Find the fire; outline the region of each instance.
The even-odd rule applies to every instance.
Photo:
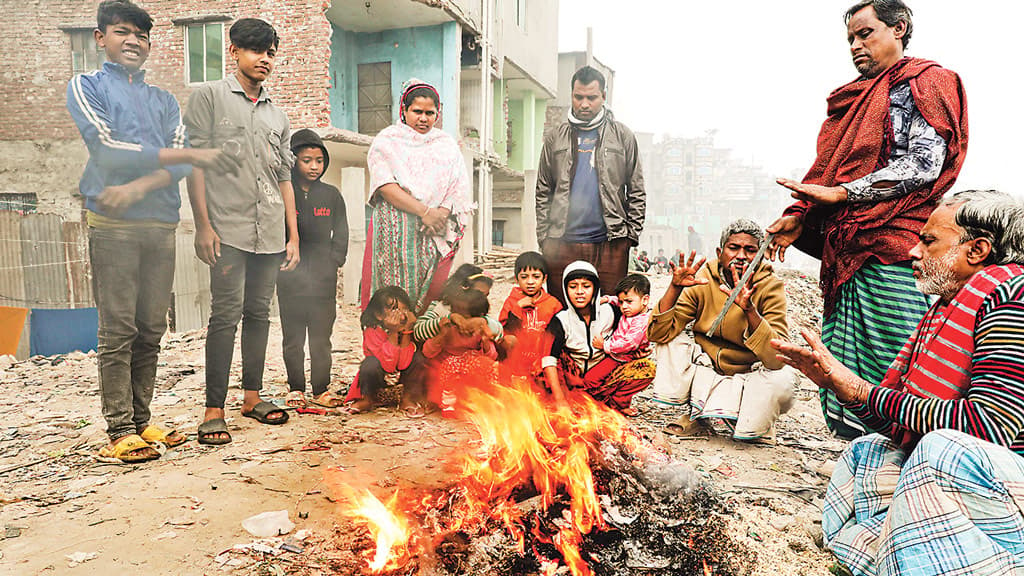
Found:
[[[380,500],[367,489],[360,492],[352,492],[348,499],[346,514],[357,519],[367,527],[376,544],[375,551],[372,560],[368,560],[370,570],[375,574],[401,567],[409,560],[410,555],[408,547],[411,533],[408,520],[398,507],[398,490],[393,494],[386,504]]]
[[[583,535],[605,527],[590,465],[591,453],[601,439],[621,442],[636,448],[640,440],[633,435],[620,414],[584,394],[572,394],[569,407],[557,408],[545,402],[541,393],[531,387],[526,378],[514,378],[509,386],[478,387],[464,391],[463,414],[480,434],[481,446],[477,452],[461,454],[460,485],[464,491],[461,509],[457,513],[459,530],[497,518],[523,544],[520,511],[514,504],[514,492],[531,485],[540,496],[540,507],[546,511],[563,491],[568,496],[569,507],[567,522],[551,540],[574,576],[592,575],[579,550]]]
[[[568,406],[556,407],[525,378],[511,377],[509,385],[475,383],[457,391],[460,415],[474,426],[479,435],[479,448],[460,452],[456,457],[458,476],[455,487],[444,493],[420,497],[415,515],[423,519],[432,510],[448,509],[450,513],[436,519],[427,531],[434,534],[461,532],[472,535],[492,530],[496,522],[517,540],[521,552],[525,550],[526,520],[516,497],[534,490],[540,511],[547,512],[554,504],[569,505],[554,527],[533,525],[531,532],[539,541],[553,544],[574,576],[589,576],[593,574],[580,548],[585,534],[605,528],[591,464],[602,440],[618,442],[637,455],[641,441],[619,413],[581,393],[570,393]],[[412,538],[410,515],[400,510],[397,491],[385,505],[368,491],[357,492],[347,487],[349,505],[343,512],[366,526],[377,544],[370,569],[375,573],[396,569],[418,554],[430,555],[431,551],[415,549],[428,544]]]

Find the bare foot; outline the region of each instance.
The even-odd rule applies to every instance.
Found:
[[[368,398],[362,397],[348,405],[347,410],[350,413],[361,413],[371,411],[374,407],[374,402]]]

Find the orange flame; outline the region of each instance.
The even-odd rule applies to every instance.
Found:
[[[622,415],[585,394],[569,392],[569,406],[555,407],[525,377],[511,377],[509,386],[493,382],[463,386],[458,390],[460,414],[474,426],[480,437],[480,448],[457,453],[458,488],[446,494],[419,497],[417,513],[444,508],[451,501],[450,516],[437,520],[432,529],[448,532],[461,531],[471,535],[491,528],[498,521],[517,542],[522,553],[526,544],[523,512],[515,497],[531,487],[538,493],[540,510],[546,511],[557,502],[569,503],[553,534],[536,525],[531,532],[541,540],[555,546],[573,576],[593,575],[580,550],[584,535],[605,526],[590,464],[600,448],[601,439],[620,443],[636,455],[642,441],[630,429]],[[342,512],[367,526],[377,545],[369,568],[376,573],[401,567],[426,543],[413,538],[408,515],[397,506],[397,491],[385,505],[368,491],[358,493],[343,484],[350,505]]]
[[[525,378],[513,378],[511,385],[465,390],[462,412],[478,431],[483,444],[477,453],[462,453],[460,483],[466,493],[458,515],[461,529],[472,522],[494,518],[500,520],[519,541],[522,550],[523,540],[519,508],[514,505],[513,492],[530,484],[539,492],[541,509],[548,510],[563,489],[570,501],[567,522],[552,541],[574,576],[583,576],[593,574],[578,551],[583,535],[604,526],[590,463],[591,453],[601,438],[620,442],[635,448],[640,440],[628,432],[628,427],[620,414],[584,394],[570,395],[570,408],[556,408],[546,404]]]
[[[409,548],[410,532],[408,520],[399,510],[397,505],[398,491],[393,494],[386,504],[380,500],[368,490],[364,490],[360,493],[353,492],[348,499],[348,507],[345,511],[346,515],[361,519],[357,521],[367,527],[376,545],[372,560],[368,560],[369,569],[374,573],[397,569],[405,564],[410,558]]]

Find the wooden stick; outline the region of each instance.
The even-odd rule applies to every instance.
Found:
[[[768,246],[776,234],[768,234],[761,244],[758,251],[739,281],[733,288],[725,304],[706,334],[708,337],[712,337],[723,321],[727,312],[735,301],[742,287],[745,286],[762,260],[765,252]]]
[[[0,470],[0,475],[3,475],[9,472],[20,469],[36,465],[37,464],[56,459],[60,457],[60,454],[55,456],[49,456],[32,461],[27,463],[16,465],[11,466],[4,469]]]

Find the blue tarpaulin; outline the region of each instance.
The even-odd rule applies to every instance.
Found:
[[[30,354],[47,356],[68,353],[76,350],[86,352],[97,348],[98,313],[96,308],[81,308],[79,309],[32,309],[30,320]]]

